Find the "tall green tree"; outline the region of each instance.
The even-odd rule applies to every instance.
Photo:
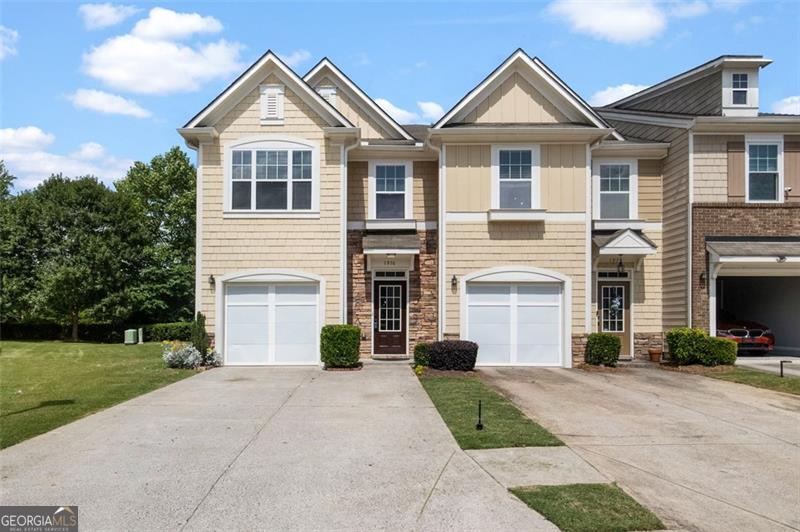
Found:
[[[13,181],[17,178],[11,174],[6,167],[4,161],[0,159],[0,200],[7,199],[11,194],[13,187]]]
[[[174,321],[192,318],[194,303],[195,218],[196,172],[186,153],[176,146],[165,153],[155,157],[148,163],[137,162],[131,168],[125,178],[115,183],[117,191],[131,201],[143,218],[148,234],[148,244],[144,253],[144,264],[139,281],[131,292],[138,310],[136,318],[141,321]]]

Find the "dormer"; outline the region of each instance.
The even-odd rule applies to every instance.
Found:
[[[733,67],[735,68],[723,68],[722,73],[722,116],[749,117],[759,116],[759,68]]]

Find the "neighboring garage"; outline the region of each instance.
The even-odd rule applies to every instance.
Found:
[[[800,300],[800,239],[789,238],[755,239],[750,238],[716,237],[707,239],[706,246],[709,257],[709,315],[710,333],[715,334],[718,325],[725,323],[755,322],[772,330],[775,336],[775,354],[800,354],[800,312],[797,307]]]
[[[553,271],[527,269],[496,269],[467,276],[462,283],[462,337],[478,343],[478,365],[489,366],[518,365],[523,366],[569,366],[571,361],[568,331],[567,293],[569,281]]]
[[[321,324],[320,307],[320,286],[318,282],[299,282],[295,276],[260,275],[241,278],[224,283],[223,319],[224,327],[222,331],[224,361],[226,365],[282,365],[319,364],[319,333]],[[255,282],[259,278],[272,279],[278,276],[282,282]]]

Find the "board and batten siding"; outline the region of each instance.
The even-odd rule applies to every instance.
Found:
[[[437,190],[438,186],[438,161],[413,161],[413,215],[415,220],[420,221],[436,222],[438,218],[437,212],[438,204]],[[368,171],[369,163],[365,161],[348,161],[348,221],[363,221],[368,219],[369,192],[368,187]]]
[[[586,168],[586,144],[540,144],[540,189],[541,196],[540,207],[550,212],[585,212]],[[491,167],[491,144],[483,145],[447,145],[446,170],[447,175],[446,196],[447,208],[449,212],[487,212],[491,207],[492,172]]]
[[[510,75],[493,91],[470,111],[465,116],[461,122],[468,123],[548,123],[569,122],[569,119],[535,88],[519,72],[515,72]]]
[[[327,142],[322,131],[327,124],[298,96],[286,85],[284,99],[284,124],[279,126],[260,126],[260,96],[257,88],[235,105],[215,126],[221,134],[215,142],[203,144],[201,161],[203,181],[202,206],[202,286],[199,306],[206,315],[209,331],[215,327],[215,290],[220,288],[220,282],[213,288],[207,280],[211,274],[217,278],[232,272],[254,269],[286,269],[316,274],[326,278],[326,297],[325,322],[336,324],[339,320],[341,234],[340,221],[340,188],[341,184],[340,145]],[[224,148],[226,143],[263,134],[297,137],[317,142],[320,150],[320,217],[311,219],[285,218],[223,218]],[[281,83],[273,74],[261,83]]]
[[[661,221],[662,217],[662,161],[657,159],[642,159],[638,161],[638,208],[639,218],[648,221]]]
[[[682,129],[612,120],[611,125],[626,136],[661,142],[669,142],[670,146],[667,157],[662,161],[662,195],[663,199],[662,234],[663,243],[660,251],[662,258],[662,317],[664,330],[687,325],[689,321],[688,310],[688,234],[689,200],[688,180],[689,164],[689,143],[688,130]]]
[[[572,334],[580,334],[584,332],[586,242],[584,223],[541,222],[463,223],[447,222],[445,289],[446,335],[460,335],[460,296],[458,289],[452,290],[449,280],[455,275],[458,280],[464,275],[488,268],[513,265],[537,267],[556,271],[569,276],[572,280]]]

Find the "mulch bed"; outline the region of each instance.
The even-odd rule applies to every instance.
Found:
[[[433,368],[426,367],[423,374],[424,376],[439,377],[468,377],[477,378],[478,376],[477,371],[465,371],[445,370],[431,369]]]
[[[713,366],[693,365],[679,366],[667,363],[662,363],[657,366],[661,369],[676,372],[701,375],[713,373],[726,373],[734,366],[724,366],[726,365]]]
[[[356,366],[347,368],[331,367],[324,367],[324,370],[329,371],[358,371],[362,369],[363,365],[360,361]]]
[[[625,373],[629,371],[629,369],[624,367],[616,366],[618,367],[602,366],[598,366],[590,364],[583,363],[575,366],[576,369],[580,369],[588,372],[607,373]]]

